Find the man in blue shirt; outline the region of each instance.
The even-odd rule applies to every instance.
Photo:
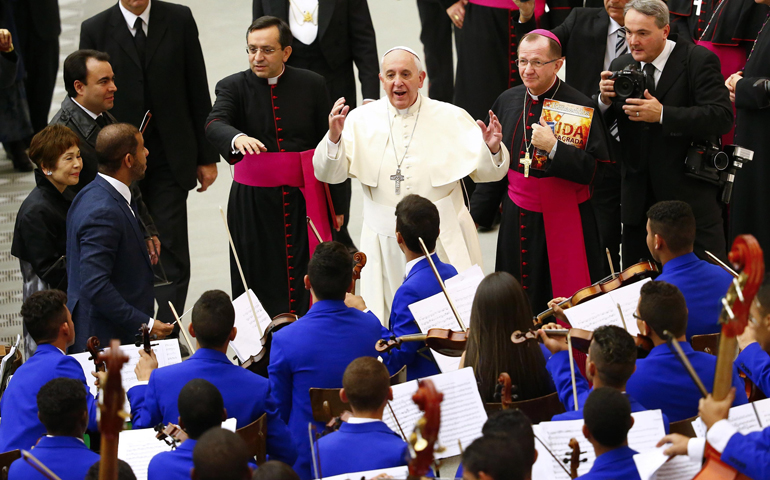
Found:
[[[273,338],[270,364],[268,368],[271,394],[282,418],[288,425],[299,456],[293,467],[302,480],[311,479],[311,456],[308,431],[308,424],[312,422],[319,432],[325,427],[322,422],[313,422],[309,393],[309,388],[341,388],[345,368],[355,359],[363,356],[378,357],[375,345],[380,338],[381,326],[375,315],[347,307],[345,303],[345,296],[352,279],[352,258],[346,247],[338,242],[324,242],[317,247],[308,265],[308,273],[304,280],[306,288],[310,290],[314,302],[308,313],[295,322],[278,331]]]
[[[99,460],[99,454],[92,451],[84,444],[83,437],[89,420],[87,399],[90,395],[84,388],[80,381],[70,378],[56,378],[43,385],[37,395],[37,404],[40,419],[45,426],[47,434],[32,448],[31,453],[62,480],[80,480],[85,477],[91,465]],[[9,480],[42,480],[46,478],[25,461],[20,459],[12,464],[8,473]]]
[[[586,480],[636,480],[640,479],[633,457],[637,452],[628,447],[627,435],[634,423],[629,402],[625,395],[611,387],[594,388],[585,403],[583,434],[592,445],[595,452],[596,458],[590,471],[578,478]]]
[[[173,451],[159,453],[150,461],[148,469],[148,480],[189,480],[190,472],[193,467],[193,452],[199,438],[209,429],[220,427],[222,422],[228,417],[221,394],[214,385],[203,379],[194,379],[185,384],[178,396],[179,425],[189,437]]]
[[[750,319],[744,333],[737,338],[741,350],[735,361],[735,365],[764,393],[770,394],[770,342],[770,276],[766,276],[763,284],[758,291],[750,308]]]
[[[655,261],[663,265],[662,272],[656,280],[667,282],[679,288],[685,298],[689,314],[686,335],[687,342],[694,335],[719,333],[721,329],[718,320],[722,308],[721,301],[733,279],[732,275],[720,267],[700,259],[693,252],[696,233],[695,217],[689,204],[681,201],[663,201],[655,204],[647,211],[647,245]]]
[[[179,420],[178,398],[183,387],[192,379],[201,378],[211,382],[221,393],[229,416],[236,418],[238,428],[246,426],[267,413],[267,453],[271,458],[292,463],[296,458],[296,451],[286,424],[280,417],[271,397],[268,380],[247,370],[233,364],[226,355],[229,342],[235,338],[237,330],[234,326],[235,312],[228,294],[218,290],[204,292],[193,308],[190,333],[197,340],[198,350],[187,360],[179,364],[158,368],[154,353],[150,355],[141,350],[136,370],[139,383],[127,391],[132,413],[133,428],[151,428],[160,423],[175,423]]]
[[[318,442],[318,457],[323,468],[322,472],[324,476],[329,476],[402,466],[407,464],[409,458],[408,447],[405,441],[382,421],[383,412],[389,400],[393,398],[390,386],[390,376],[385,366],[373,357],[362,357],[353,361],[345,370],[340,398],[344,402],[349,403],[353,414],[337,431],[322,437]],[[350,449],[353,444],[356,448]]]
[[[704,385],[712,385],[714,380],[717,357],[703,352],[695,352],[684,336],[687,328],[687,307],[682,293],[673,285],[660,281],[650,281],[641,288],[641,294],[635,315],[640,333],[650,338],[654,346],[646,358],[637,360],[637,369],[627,382],[627,393],[649,409],[660,409],[673,422],[695,417],[698,413],[698,404],[702,395],[679,359],[670,349],[666,342],[664,331],[670,332],[676,339]],[[747,403],[743,382],[738,376],[737,369],[733,371],[733,385],[739,389],[735,399],[735,406]]]
[[[190,474],[191,480],[250,480],[252,473],[248,462],[250,457],[246,444],[236,433],[220,428],[212,428],[201,436],[193,451],[193,460],[194,466]]]
[[[34,400],[43,385],[53,379],[62,377],[75,379],[80,382],[87,393],[86,397],[89,415],[88,428],[92,431],[97,431],[95,398],[90,394],[82,367],[74,358],[66,356],[64,352],[75,342],[75,328],[69,311],[66,306],[67,296],[60,290],[45,290],[33,294],[24,302],[21,313],[27,331],[38,346],[35,354],[17,370],[2,397],[0,401],[0,453],[17,449],[30,449],[47,430],[38,416],[38,408]]]
[[[463,480],[530,480],[532,463],[525,459],[525,453],[521,450],[512,447],[509,437],[502,435],[494,435],[492,436],[482,436],[471,443],[464,451],[462,456],[463,468],[462,476]]]

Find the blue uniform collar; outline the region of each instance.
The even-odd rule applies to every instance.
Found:
[[[424,258],[414,265],[414,266],[410,271],[405,280],[407,280],[413,276],[416,273],[426,268],[431,268],[427,258]],[[431,257],[434,262],[434,264],[438,264],[440,261],[436,252],[431,254]]]
[[[219,351],[208,348],[200,348],[187,360],[206,360],[215,361],[232,365],[232,362],[228,359],[227,355]]]
[[[79,448],[88,449],[83,441],[79,438],[68,436],[43,436],[35,447],[36,448]]]
[[[611,467],[612,464],[620,462],[627,461],[633,457],[637,452],[627,446],[622,446],[605,453],[596,458],[592,467],[591,470],[601,470],[606,468],[610,468],[616,471],[616,467]]]
[[[63,355],[64,355],[59,349],[51,344],[41,344],[37,346],[35,354],[39,353],[42,354],[57,353]]]
[[[370,422],[357,424],[353,424],[345,422],[341,425],[339,431],[347,433],[368,433],[375,432],[386,433],[396,435],[383,421],[379,421],[377,422]]]
[[[670,260],[664,265],[662,273],[669,273],[673,270],[677,270],[681,268],[701,260],[693,253],[693,251]]]
[[[667,344],[662,344],[653,348],[649,353],[646,358],[649,358],[655,356],[674,355]],[[687,342],[678,342],[685,354],[689,354],[694,352],[692,346]]]
[[[313,313],[317,313],[334,311],[345,310],[349,308],[345,304],[344,300],[319,300],[312,305],[307,314]]]
[[[177,452],[178,451],[188,451],[192,452],[198,440],[188,439],[176,447]]]

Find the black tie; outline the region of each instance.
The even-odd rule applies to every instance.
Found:
[[[141,18],[137,17],[134,26],[136,32],[134,36],[134,42],[143,67],[145,62],[145,57],[147,38],[142,26],[143,22]]]
[[[647,63],[643,68],[646,77],[646,82],[647,88],[651,96],[655,96],[655,78],[654,76],[656,68],[652,63]]]
[[[101,128],[100,129],[104,128],[107,124],[104,115],[99,115],[95,120],[97,125]]]

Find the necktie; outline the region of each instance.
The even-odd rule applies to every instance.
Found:
[[[142,26],[144,21],[138,16],[134,24],[134,28],[136,31],[134,37],[134,42],[141,62],[144,67],[146,47],[147,38]]]
[[[647,63],[643,68],[646,78],[647,89],[649,90],[650,95],[655,95],[655,78],[654,76],[656,68],[652,63]]]
[[[104,115],[99,115],[95,120],[96,124],[100,127],[100,129],[105,127],[107,123],[105,118]]]
[[[616,32],[617,38],[615,46],[615,58],[616,58],[623,54],[627,53],[626,36],[626,32],[625,27],[620,27]]]

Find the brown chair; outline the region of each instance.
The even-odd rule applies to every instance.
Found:
[[[346,411],[351,411],[350,405],[342,401],[339,396],[340,388],[327,389],[319,388],[310,388],[309,392],[310,396],[311,406],[314,421],[326,424],[334,418],[339,417]]]
[[[4,453],[0,453],[0,480],[7,480],[8,476],[8,471],[12,463],[22,457],[20,450],[13,450]]]
[[[263,414],[260,418],[248,425],[237,429],[236,432],[245,442],[249,450],[249,454],[256,458],[257,466],[266,462],[266,457],[267,423],[266,414]]]
[[[692,423],[698,416],[691,418],[670,423],[670,433],[676,433],[681,434],[690,438],[695,438],[696,434],[693,428]]]
[[[565,412],[563,404],[559,401],[558,394],[555,392],[551,394],[533,399],[513,402],[510,404],[509,409],[518,409],[525,413],[534,425],[544,421],[550,421],[553,416]],[[485,409],[488,415],[503,409],[502,403],[485,403]]]
[[[720,333],[713,334],[695,335],[691,337],[691,344],[694,350],[711,354],[717,356],[719,348]]]

